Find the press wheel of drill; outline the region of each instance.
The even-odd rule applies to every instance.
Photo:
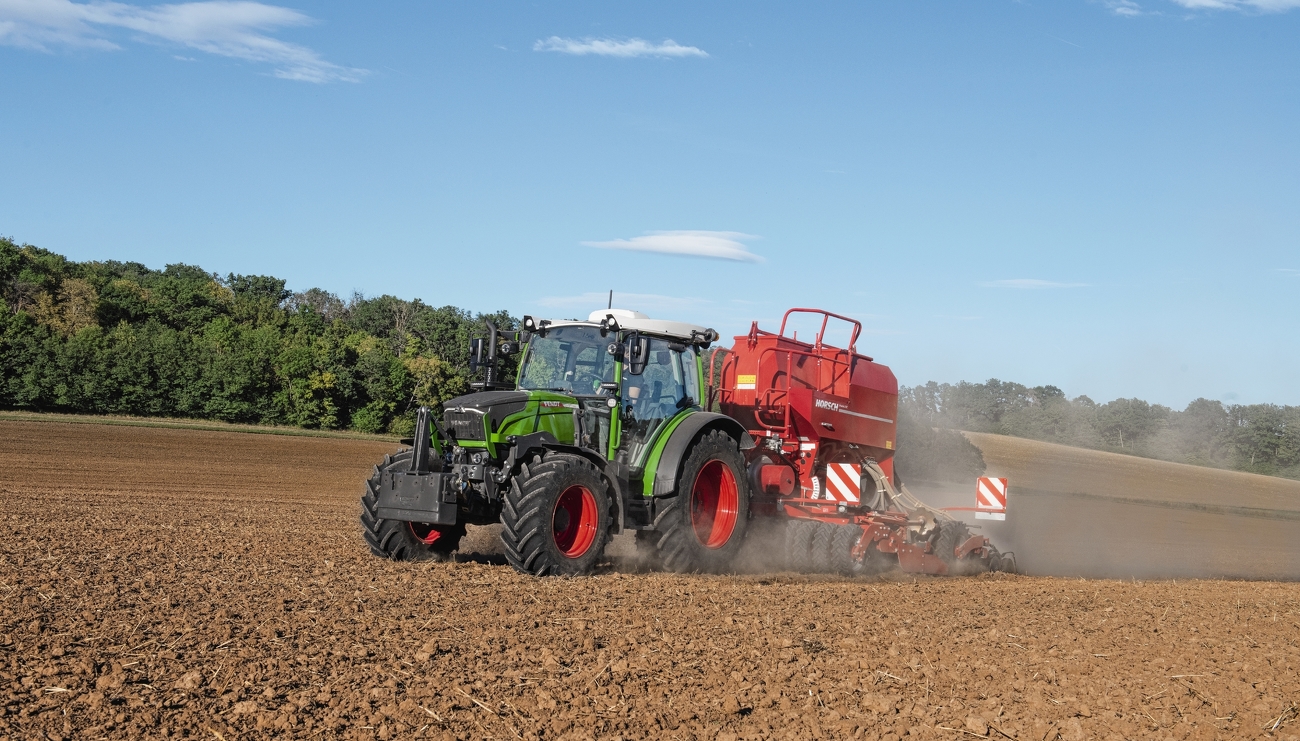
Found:
[[[717,573],[729,568],[743,542],[749,519],[749,490],[745,464],[735,440],[721,430],[706,432],[696,443],[681,468],[676,496],[666,500],[655,519],[656,546],[664,568],[671,571]]]
[[[1001,571],[1002,559],[1001,554],[991,545],[987,545],[984,557],[977,559],[970,559],[971,563],[967,573],[972,573],[995,572]]]
[[[991,544],[984,548],[988,549],[983,558],[979,560],[976,572],[992,571],[1002,571],[1002,555]]]
[[[969,570],[965,561],[959,561],[955,553],[958,547],[972,536],[969,529],[964,523],[954,520],[941,523],[939,533],[934,542],[934,554],[948,566],[948,575],[956,575],[965,573]]]
[[[1000,558],[999,571],[1010,574],[1018,574],[1018,566],[1013,553],[1006,554],[1002,554]]]
[[[786,551],[790,570],[800,573],[811,573],[813,569],[811,554],[812,539],[818,522],[798,518],[789,522],[786,526]]]
[[[842,524],[834,527],[831,543],[831,569],[836,573],[844,575],[852,575],[860,573],[865,570],[863,564],[854,560],[852,553],[853,548],[857,545],[863,534],[862,527],[850,524]]]
[[[824,522],[816,522],[812,537],[810,550],[811,554],[812,570],[816,573],[831,573],[835,570],[833,565],[834,561],[833,549],[834,545],[834,536],[836,532],[837,526],[833,524]]]
[[[899,568],[897,554],[882,552],[879,547],[882,541],[877,540],[867,547],[863,563],[863,574],[880,574]]]
[[[363,530],[363,536],[373,554],[379,557],[402,561],[435,560],[447,560],[456,549],[465,532],[464,525],[437,525],[382,519],[378,515],[379,486],[382,474],[389,471],[408,471],[410,466],[411,450],[404,450],[393,456],[386,456],[381,465],[375,467],[372,475],[366,483],[360,502],[361,506],[360,520]]]
[[[513,477],[503,498],[501,538],[507,560],[517,571],[535,575],[578,575],[591,573],[604,551],[611,524],[610,506],[605,483],[596,467],[581,456],[549,452],[522,465],[519,474]]]

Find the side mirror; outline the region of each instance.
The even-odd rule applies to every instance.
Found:
[[[479,367],[484,366],[484,347],[485,343],[484,338],[475,338],[471,340],[470,367],[471,372],[477,371]]]
[[[650,338],[640,336],[638,332],[633,332],[627,337],[625,354],[627,365],[626,372],[630,375],[637,376],[643,374],[648,363],[650,351]]]
[[[719,332],[710,328],[701,333],[697,330],[692,330],[691,335],[691,343],[697,345],[702,348],[706,348],[711,344],[719,339]]]

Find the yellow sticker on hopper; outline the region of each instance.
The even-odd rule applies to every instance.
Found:
[[[737,390],[751,390],[756,388],[756,375],[737,374]]]

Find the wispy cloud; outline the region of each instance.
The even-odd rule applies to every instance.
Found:
[[[1189,9],[1198,10],[1251,10],[1261,12],[1283,12],[1300,7],[1300,0],[1171,0],[1176,4]]]
[[[1058,282],[1036,279],[1006,279],[981,283],[981,287],[994,288],[1004,288],[1028,290],[1072,288],[1085,287],[1089,284],[1079,283],[1070,283]]]
[[[280,29],[311,24],[314,19],[293,9],[240,0],[223,0],[142,6],[113,2],[80,3],[69,0],[0,0],[0,44],[51,52],[54,47],[76,47],[109,50],[121,48],[111,37],[113,31],[128,30],[152,41],[174,44],[216,55],[272,65],[276,77],[318,83],[359,80],[367,71],[343,67],[326,61],[312,49],[275,38],[269,34]]]
[[[625,293],[614,290],[613,302],[615,307],[646,311],[687,309],[711,303],[706,299],[690,297],[681,297],[653,294]],[[576,307],[588,309],[605,305],[609,299],[609,292],[588,292],[583,294],[568,296],[550,296],[536,300],[539,305],[550,308],[559,308]]]
[[[1143,11],[1138,3],[1131,0],[1104,0],[1104,5],[1114,13],[1118,15],[1131,17],[1143,14]]]
[[[696,47],[680,45],[670,39],[656,44],[637,38],[622,40],[589,38],[575,39],[553,36],[546,39],[537,41],[533,47],[535,51],[556,52],[573,55],[596,55],[626,58],[645,57],[679,58],[684,57],[709,57],[706,52]]]
[[[580,243],[586,246],[608,249],[626,250],[744,262],[763,262],[764,258],[749,251],[741,240],[756,239],[755,236],[737,232],[717,231],[682,231],[654,231],[644,236],[606,241],[588,241]]]
[[[1297,269],[1279,268],[1275,270],[1275,272],[1294,277],[1300,277],[1300,270]]]

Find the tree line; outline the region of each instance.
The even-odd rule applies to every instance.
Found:
[[[390,296],[341,298],[324,290],[289,291],[285,280],[269,276],[230,274],[222,277],[195,266],[174,264],[157,271],[135,262],[75,262],[49,251],[0,237],[0,409],[193,418],[404,435],[413,427],[413,410],[469,392],[468,344],[490,318],[503,330],[515,330],[518,321],[504,311],[479,315],[451,306],[435,307]],[[984,383],[924,384],[900,390],[900,468],[926,478],[963,478],[983,470],[982,457],[953,430],[991,432],[1188,463],[1300,478],[1300,406],[1231,405],[1200,398],[1181,411],[1131,398],[1099,404],[1084,396],[1070,399],[1056,386],[1030,387],[994,379]]]
[[[505,312],[474,314],[452,306],[436,307],[387,295],[369,299],[357,293],[346,301],[324,290],[289,291],[284,280],[270,276],[213,274],[193,265],[174,264],[157,271],[135,262],[74,262],[50,251],[0,238],[0,408],[82,413],[201,418],[235,422],[406,434],[413,426],[413,410],[469,392],[468,345],[487,319],[512,330],[517,322]]]
[[[900,390],[901,414],[920,427],[995,433],[1183,463],[1223,468],[1300,479],[1300,407],[1269,404],[1237,405],[1199,397],[1180,411],[1134,398],[1098,403],[1086,396],[1069,397],[1055,386],[1027,387],[1021,384],[994,379],[981,383],[940,384],[933,382]]]

